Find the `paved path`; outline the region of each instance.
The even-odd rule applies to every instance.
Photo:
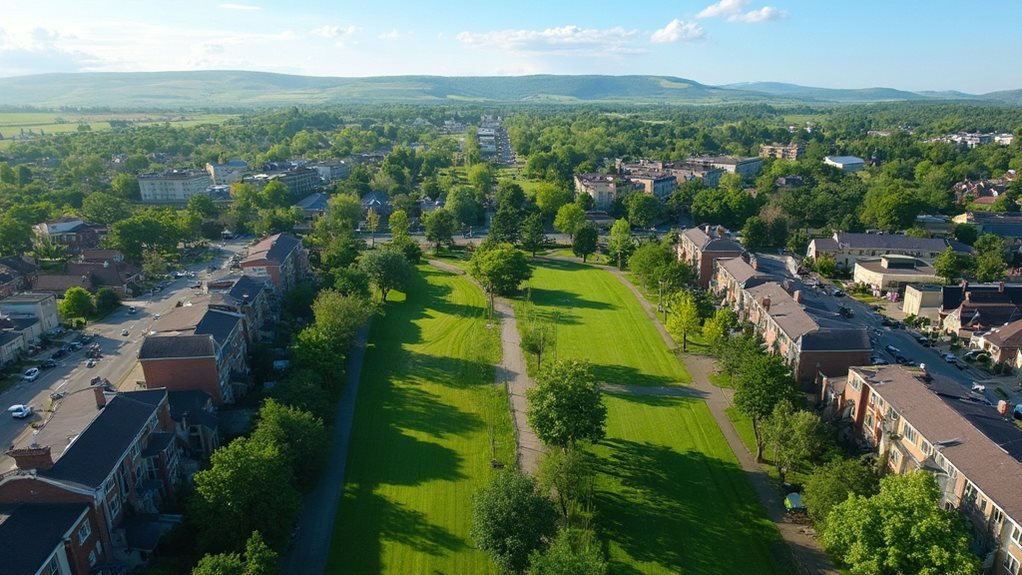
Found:
[[[495,370],[495,382],[506,386],[509,396],[509,403],[515,428],[518,463],[519,469],[526,473],[535,474],[544,451],[542,444],[529,424],[526,415],[527,400],[526,391],[534,386],[534,382],[527,376],[526,361],[521,348],[514,309],[508,300],[501,298],[495,298],[494,313],[501,325],[502,360]],[[429,260],[430,265],[442,270],[461,275],[466,275],[464,270],[450,264],[436,260]]]
[[[332,450],[327,467],[315,490],[305,498],[304,507],[298,521],[298,534],[293,547],[283,562],[283,572],[292,575],[319,574],[325,572],[337,509],[341,498],[358,388],[371,320],[357,333],[346,366],[346,380],[335,418],[332,436]]]
[[[814,538],[804,532],[805,527],[786,520],[782,497],[774,482],[741,441],[725,411],[731,404],[732,391],[715,386],[709,380],[709,376],[715,369],[715,359],[708,357],[682,353],[681,357],[692,378],[691,391],[705,400],[713,416],[766,510],[769,518],[773,521],[789,548],[800,573],[816,575],[839,575],[839,572]],[[670,349],[677,350],[677,344],[661,323],[654,308],[637,288],[615,267],[598,265],[617,277],[636,297]],[[547,256],[548,259],[577,262],[577,259],[558,256]],[[678,395],[672,388],[665,388],[671,390],[668,395]],[[645,388],[650,393],[657,388]]]

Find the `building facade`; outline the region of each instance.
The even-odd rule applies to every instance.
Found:
[[[165,172],[144,174],[138,176],[141,200],[144,203],[159,203],[182,204],[187,203],[192,196],[206,193],[207,188],[213,184],[210,174],[203,170],[170,170]]]
[[[719,227],[707,226],[706,229],[696,227],[684,231],[680,234],[679,242],[676,246],[676,256],[678,260],[688,263],[696,273],[698,285],[703,288],[707,288],[714,273],[714,260],[720,258],[731,258],[741,256],[745,251],[741,244],[728,238],[724,229]]]

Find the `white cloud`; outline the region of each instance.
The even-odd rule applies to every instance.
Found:
[[[727,20],[733,22],[756,23],[782,19],[788,16],[786,11],[770,6],[765,6],[759,9],[749,11],[743,14],[733,14]]]
[[[567,52],[597,54],[634,54],[644,52],[633,44],[637,32],[619,27],[603,29],[582,28],[574,25],[538,30],[512,29],[492,31],[483,33],[463,32],[457,34],[456,39],[467,45],[488,48],[496,48],[518,53],[559,52]]]
[[[685,22],[678,19],[674,19],[663,28],[656,30],[650,37],[650,42],[655,43],[675,43],[685,41],[693,41],[705,38],[705,30],[697,24],[693,22]]]
[[[395,40],[401,37],[400,33],[397,29],[393,29],[389,31],[378,35],[378,38],[382,40]]]
[[[73,40],[73,36],[66,36],[54,31],[41,28],[36,28],[23,32],[8,31],[0,28],[0,75],[4,76],[60,72],[74,72],[87,70],[99,63],[99,58],[88,52],[66,46],[67,40]]]
[[[249,11],[257,11],[263,9],[259,6],[246,4],[232,3],[222,3],[224,4],[219,4],[219,8],[228,10]]]
[[[325,38],[337,39],[354,35],[358,30],[357,26],[350,25],[346,27],[335,25],[325,25],[311,30],[312,34]]]
[[[737,13],[744,9],[750,0],[719,0],[719,1],[706,7],[697,14],[697,18],[710,18],[733,14]]]

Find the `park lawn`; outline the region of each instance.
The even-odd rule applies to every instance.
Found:
[[[704,402],[693,398],[608,395],[603,397],[608,410],[607,437],[593,448],[599,459],[596,492],[596,526],[606,542],[611,573],[685,574],[780,573],[775,557],[783,557],[784,545]]]
[[[556,349],[547,353],[547,357],[585,359],[589,360],[598,379],[606,383],[645,385],[672,385],[688,383],[692,380],[679,360],[665,345],[660,335],[633,294],[610,272],[595,267],[556,260],[538,260],[532,278],[527,284],[531,306],[517,302],[516,313],[520,324],[530,316],[553,323],[556,331]]]
[[[506,464],[514,463],[514,437],[504,388],[494,384],[493,364],[500,359],[499,328],[486,326],[484,294],[466,278],[422,265],[405,295],[392,294],[383,313],[373,321],[356,407],[343,496],[338,509],[327,573],[494,573],[489,557],[473,547],[469,534],[472,495],[492,476],[491,457]],[[496,451],[491,453],[491,434]]]

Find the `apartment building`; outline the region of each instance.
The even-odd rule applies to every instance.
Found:
[[[738,242],[727,237],[726,230],[718,226],[707,226],[703,228],[696,227],[685,230],[680,234],[679,241],[675,248],[677,259],[691,265],[697,276],[698,285],[703,288],[708,287],[714,272],[714,260],[721,258],[733,258],[742,255],[745,251],[744,247]]]
[[[1022,493],[1018,488],[1022,483],[1022,432],[985,400],[953,381],[918,370],[897,366],[851,367],[846,377],[824,380],[822,389],[824,400],[832,411],[850,426],[854,438],[879,453],[881,464],[894,474],[921,471],[933,474],[942,492],[942,504],[949,509],[957,509],[972,525],[972,547],[990,568],[984,572],[999,575],[1018,575],[1022,561]]]
[[[272,322],[272,314],[270,298],[274,288],[269,278],[265,277],[257,278],[252,276],[244,275],[239,277],[225,278],[207,283],[206,288],[209,296],[208,301],[208,308],[236,313],[244,316],[244,331],[249,342],[262,340],[262,331],[268,331]]]
[[[593,198],[595,209],[605,211],[610,209],[614,201],[619,197],[634,190],[636,186],[622,177],[595,173],[576,174],[574,177],[575,193],[588,195]]]
[[[801,143],[793,143],[787,144],[781,144],[777,143],[765,144],[760,147],[760,158],[771,158],[789,160],[800,160],[804,152],[804,147]]]
[[[206,163],[205,169],[209,176],[213,185],[228,185],[240,181],[249,167],[246,161],[238,159],[233,159],[223,164],[217,163]]]
[[[169,170],[164,172],[141,174],[137,177],[139,183],[141,200],[144,203],[159,203],[182,204],[187,203],[192,196],[206,193],[207,188],[212,185],[211,175],[204,170],[187,169],[189,170]]]
[[[835,232],[831,238],[816,238],[810,241],[806,256],[816,259],[823,254],[832,255],[838,268],[851,269],[856,261],[889,255],[898,255],[915,257],[929,263],[947,248],[951,247],[963,255],[972,253],[971,247],[958,241],[940,238],[919,238],[897,234],[882,234]]]
[[[265,238],[249,248],[248,255],[240,264],[246,275],[250,275],[256,278],[270,278],[278,293],[284,293],[291,289],[295,284],[305,278],[308,272],[308,263],[307,254],[300,239],[291,234],[285,233],[279,233]]]
[[[39,321],[41,332],[48,332],[59,326],[59,317],[56,306],[56,297],[52,294],[27,292],[0,299],[0,315],[7,316],[11,318],[33,318]]]

